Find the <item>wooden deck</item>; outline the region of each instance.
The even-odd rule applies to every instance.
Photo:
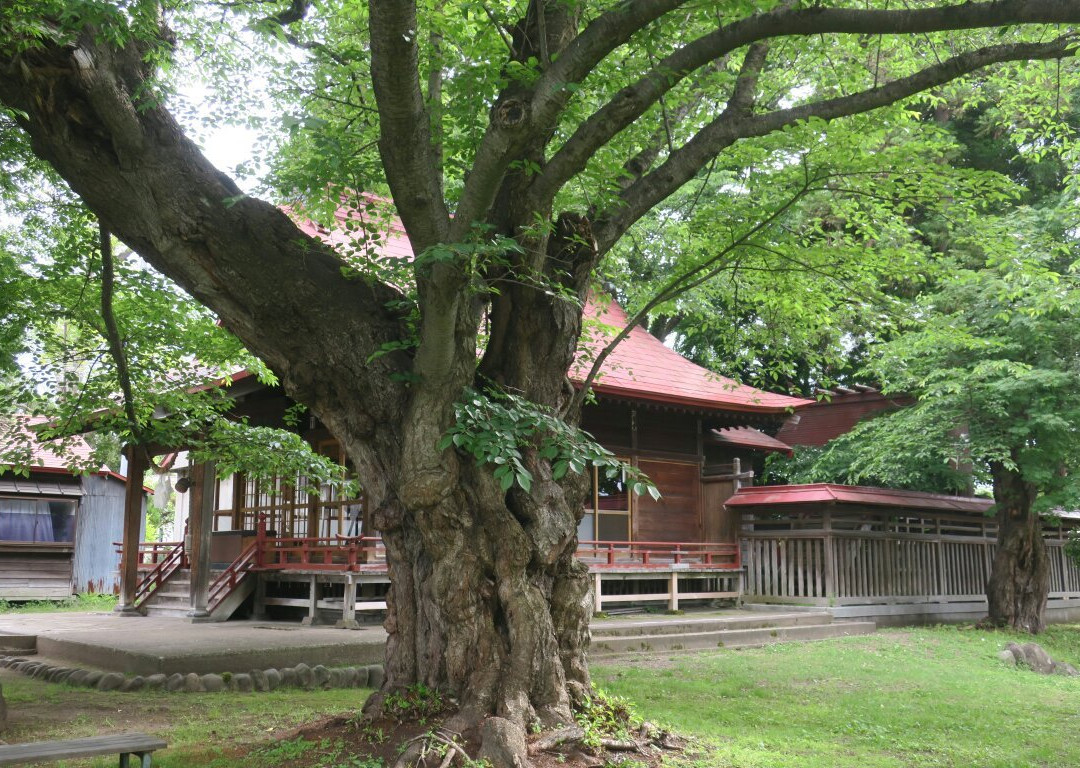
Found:
[[[389,578],[383,542],[376,537],[270,537],[262,526],[252,544],[210,584],[207,604],[211,614],[247,577],[256,579],[254,615],[263,616],[268,608],[304,609],[306,621],[315,622],[321,612],[340,612],[343,625],[353,625],[358,612],[386,610],[385,593]],[[580,543],[577,556],[588,565],[593,578],[594,608],[598,612],[613,604],[661,602],[674,611],[686,600],[739,599],[742,580],[741,549],[733,543],[586,541]],[[163,584],[177,564],[186,562],[182,542],[146,543],[139,546],[140,599],[146,599]]]

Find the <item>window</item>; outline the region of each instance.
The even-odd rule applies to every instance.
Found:
[[[0,541],[11,541],[45,543],[71,543],[74,539],[77,502],[64,500],[0,498]]]
[[[586,504],[586,514],[579,525],[578,534],[579,540],[618,541],[629,541],[631,537],[631,519],[632,499],[624,473],[620,473],[614,477],[610,477],[592,466],[593,494]]]

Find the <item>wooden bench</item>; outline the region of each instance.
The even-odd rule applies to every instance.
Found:
[[[0,745],[0,766],[38,763],[113,754],[119,754],[119,768],[128,768],[132,754],[140,761],[141,768],[151,768],[151,754],[156,750],[167,748],[167,742],[141,733],[124,733],[87,738],[22,744]]]

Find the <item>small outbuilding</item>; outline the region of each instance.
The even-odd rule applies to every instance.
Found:
[[[81,438],[72,439],[64,451],[31,439],[31,470],[28,475],[0,470],[0,599],[8,601],[48,600],[64,599],[78,593],[116,593],[119,589],[119,555],[114,544],[123,536],[125,477],[104,467],[87,474],[72,468],[84,465],[91,459],[91,447]],[[17,423],[2,428],[26,431],[25,423]],[[145,520],[145,493],[142,513]]]

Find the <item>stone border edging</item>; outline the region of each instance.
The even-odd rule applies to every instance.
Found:
[[[221,691],[252,692],[272,691],[278,688],[320,689],[365,687],[380,688],[384,677],[384,667],[378,664],[373,665],[330,668],[320,664],[312,667],[302,663],[280,670],[273,668],[263,670],[253,669],[246,673],[166,674],[127,677],[121,673],[56,666],[15,656],[0,657],[0,668],[7,668],[46,682],[93,688],[100,691],[133,692],[143,690],[163,690],[169,692],[217,692]]]

